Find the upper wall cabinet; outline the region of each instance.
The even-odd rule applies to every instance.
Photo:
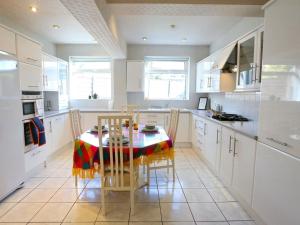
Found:
[[[234,64],[236,60],[236,45],[234,44],[227,47],[216,52],[210,56],[203,60],[197,63],[196,86],[196,92],[199,93],[222,92],[233,91],[235,88],[235,74],[230,71],[231,69],[229,63]],[[233,57],[233,62],[231,63],[230,61]],[[226,68],[226,71],[223,69]]]
[[[248,35],[242,39],[238,41],[238,61],[237,82],[236,89],[237,91],[250,90],[260,90],[261,76],[262,53],[263,45],[263,36],[264,32],[262,28]]]
[[[22,62],[38,66],[41,66],[42,58],[42,54],[41,45],[38,43],[28,39],[22,36],[18,35],[17,36],[17,51],[18,59]]]
[[[44,90],[47,91],[58,91],[59,87],[59,79],[58,66],[58,62],[57,58],[46,54],[43,54],[43,67],[44,85]]]
[[[10,54],[16,55],[16,48],[15,33],[4,28],[0,26],[0,51],[3,51]]]
[[[144,90],[144,61],[127,61],[127,92],[143,92]]]

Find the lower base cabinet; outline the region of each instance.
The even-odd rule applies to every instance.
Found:
[[[300,225],[300,174],[299,176],[300,168],[300,160],[261,143],[257,143],[257,149],[255,171],[252,207],[266,224],[271,225]]]

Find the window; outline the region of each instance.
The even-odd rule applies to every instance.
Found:
[[[70,57],[70,95],[71,99],[88,99],[90,98],[95,99],[111,99],[111,61],[107,59],[91,57]]]
[[[188,85],[189,69],[188,71],[189,63],[189,58],[161,58],[145,57],[145,98],[153,100],[188,100]]]

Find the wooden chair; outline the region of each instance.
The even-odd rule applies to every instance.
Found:
[[[139,106],[135,105],[125,105],[127,106],[122,106],[122,113],[124,113],[132,116],[134,121],[139,124],[140,114],[140,110]]]
[[[70,112],[71,118],[71,122],[73,134],[73,138],[74,140],[82,134],[81,118],[80,111],[77,109],[71,109]]]
[[[168,132],[167,133],[170,139],[172,140],[174,146],[175,143],[177,131],[179,117],[180,111],[179,109],[171,109],[170,116]],[[148,162],[147,167],[147,181],[149,184],[150,176],[149,178],[150,170],[157,169],[167,169],[167,173],[169,174],[169,169],[172,168],[173,172],[173,181],[175,181],[175,161],[173,158],[172,160],[166,159],[166,165],[157,165],[151,166]]]
[[[124,114],[119,114],[115,115],[108,115],[98,116],[99,150],[100,165],[101,187],[101,196],[102,212],[105,216],[105,191],[130,191],[130,196],[131,214],[134,215],[134,195],[137,177],[133,162],[133,132],[132,116]],[[129,142],[127,146],[125,146],[129,148],[129,161],[124,162],[123,157],[123,148],[124,150],[122,131],[122,124],[125,120],[129,120],[128,134]],[[103,146],[103,137],[101,128],[107,121],[109,136],[109,163],[104,163]],[[126,179],[126,175],[129,176],[129,185]]]

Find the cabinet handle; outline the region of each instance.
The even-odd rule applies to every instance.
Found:
[[[228,153],[231,153],[232,151],[231,147],[232,143],[231,145],[232,141],[231,143],[232,137],[230,135],[229,145],[229,149]]]
[[[233,151],[234,158],[237,154],[236,149],[236,144],[237,140],[238,139],[234,138],[234,153]]]
[[[28,87],[40,87],[40,85],[28,85]]]
[[[39,60],[35,59],[32,59],[34,58],[27,57],[26,59],[30,61],[38,62],[37,61]]]
[[[219,130],[217,129],[216,143],[217,144],[219,144]]]
[[[269,137],[266,138],[266,139],[278,144],[283,145],[281,146],[289,147],[289,144],[284,142],[282,142],[273,138]]]
[[[52,121],[50,121],[50,133],[52,133]]]

